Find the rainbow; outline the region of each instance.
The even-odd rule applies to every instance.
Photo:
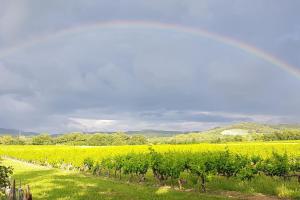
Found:
[[[245,52],[253,55],[273,65],[278,67],[292,75],[300,79],[300,68],[293,66],[282,60],[274,56],[269,53],[249,44],[232,38],[215,33],[202,29],[196,28],[180,25],[149,21],[124,21],[116,20],[118,21],[99,22],[72,27],[61,30],[44,36],[38,37],[23,43],[13,46],[10,48],[0,51],[0,59],[12,54],[19,50],[33,46],[51,40],[73,34],[89,31],[94,29],[105,28],[148,28],[162,30],[169,30],[177,32],[190,34],[196,36],[209,39],[244,51]]]

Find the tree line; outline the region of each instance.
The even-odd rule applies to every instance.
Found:
[[[270,133],[251,132],[247,134],[243,135],[223,135],[218,132],[217,133],[213,132],[209,133],[193,133],[181,134],[176,136],[170,137],[158,137],[150,139],[151,143],[156,144],[195,144],[203,142],[212,143],[216,143],[237,142],[241,142],[248,141],[246,142],[257,141],[270,141],[293,140],[300,140],[300,129],[284,129],[280,130],[274,131]]]
[[[5,135],[0,137],[0,144],[11,145],[55,145],[59,144],[66,145],[77,145],[100,146],[123,145],[132,145],[155,144],[194,144],[203,142],[214,143],[234,142],[253,141],[268,141],[291,140],[300,140],[300,129],[287,129],[285,130],[279,130],[275,132],[271,133],[252,133],[244,135],[227,135],[213,134],[209,137],[202,135],[202,133],[192,134],[181,134],[180,136],[166,137],[146,137],[142,135],[129,135],[122,132],[112,133],[111,134],[105,133],[86,134],[82,133],[71,133],[59,135],[50,135],[46,133],[34,136],[17,136]]]
[[[35,136],[12,136],[8,135],[0,137],[0,144],[11,145],[55,145],[59,144],[70,145],[77,145],[100,146],[124,145],[130,145],[147,144],[147,137],[140,135],[128,135],[124,133],[120,132],[118,133],[107,134],[103,133],[88,134],[80,133],[72,133],[60,135],[50,135],[46,133]]]

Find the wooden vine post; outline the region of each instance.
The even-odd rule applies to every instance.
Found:
[[[9,192],[7,198],[9,200],[32,200],[32,194],[31,194],[29,185],[28,184],[24,190],[23,191],[22,186],[20,181],[20,185],[17,191],[16,188],[16,182],[14,179],[10,188],[9,187]]]

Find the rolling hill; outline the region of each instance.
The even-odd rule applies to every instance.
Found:
[[[25,132],[21,130],[14,129],[0,128],[0,135],[11,135],[15,136],[20,134],[23,135],[27,136],[32,135],[36,135],[39,133],[31,132]]]

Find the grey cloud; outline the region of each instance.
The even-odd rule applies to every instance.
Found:
[[[238,121],[297,122],[300,116],[300,96],[299,91],[300,81],[283,70],[250,54],[214,41],[184,33],[146,28],[124,28],[88,29],[81,32],[58,37],[16,50],[5,56],[0,56],[0,127],[16,127],[33,130],[62,131],[83,128],[82,123],[86,123],[99,128],[110,119],[112,124],[104,124],[102,128],[110,129],[114,127],[128,129],[158,128],[187,130],[207,128],[216,125]],[[0,0],[2,13],[0,17],[0,51],[23,43],[33,38],[51,34],[62,29],[91,23],[116,19],[127,20],[144,20],[164,22],[202,28],[252,43],[285,59],[296,66],[300,66],[299,54],[300,48],[298,44],[300,32],[297,20],[300,15],[296,12],[297,2],[289,1],[275,3],[270,1],[198,1],[194,0],[176,1],[139,1],[135,0],[121,1],[40,1],[27,0],[20,3]],[[192,111],[203,112],[197,114]]]

